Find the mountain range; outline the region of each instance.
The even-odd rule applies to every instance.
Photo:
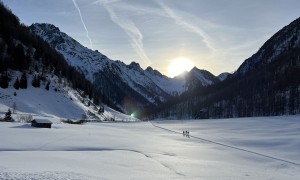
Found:
[[[196,92],[182,97],[173,102],[166,104],[155,111],[149,112],[149,118],[182,118],[180,119],[212,118],[238,117],[261,116],[265,116],[291,114],[300,114],[300,21],[300,17],[280,30],[264,43],[262,47],[254,54],[243,62],[236,72],[223,81],[202,89],[197,89]]]
[[[50,46],[63,55],[69,65],[73,66],[95,85],[98,90],[110,98],[119,108],[128,113],[130,113],[138,108],[149,108],[156,107],[173,98],[180,95],[185,92],[190,91],[200,86],[205,87],[220,82],[222,80],[227,76],[223,76],[220,79],[212,74],[205,70],[201,70],[195,67],[189,72],[171,79],[150,67],[148,66],[144,71],[137,62],[133,62],[128,65],[125,64],[121,61],[112,60],[107,57],[96,50],[94,51],[85,47],[65,33],[60,31],[58,27],[50,24],[37,24],[37,23],[30,26],[30,31],[43,39],[50,44]]]
[[[169,78],[151,67],[142,69],[138,63],[133,62],[128,65],[119,60],[112,60],[101,53],[87,48],[82,45],[52,24],[39,23],[33,24],[29,27],[20,24],[18,18],[14,15],[1,4],[0,31],[0,87],[4,89],[11,88],[24,76],[30,77],[33,88],[39,82],[46,86],[51,82],[49,77],[56,76],[63,86],[71,87],[83,97],[97,106],[105,104],[127,114],[132,114],[145,119],[174,119],[222,118],[229,117],[264,116],[291,114],[300,114],[300,17],[280,30],[264,43],[259,50],[243,62],[234,74],[223,73],[216,77],[208,71],[199,69],[195,67],[190,71],[173,78]],[[13,74],[23,74],[17,76]],[[14,85],[12,79],[16,81]]]

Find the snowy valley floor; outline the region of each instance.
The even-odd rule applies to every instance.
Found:
[[[173,121],[139,122],[125,123],[90,123],[82,125],[56,124],[50,129],[44,129],[32,128],[29,124],[0,122],[0,179],[207,179],[211,180],[220,179],[300,179],[300,116],[283,116],[281,117],[247,118],[233,119],[207,120]],[[182,135],[183,130],[190,131],[190,138]]]

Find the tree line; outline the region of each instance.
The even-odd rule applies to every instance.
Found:
[[[263,64],[252,69],[245,74],[235,74],[224,81],[208,87],[200,87],[194,91],[185,93],[176,99],[174,99],[148,113],[146,118],[178,118],[182,119],[221,118],[243,117],[262,116],[271,116],[291,114],[300,114],[300,47],[294,45],[290,46],[283,52],[275,58],[272,62],[265,65]],[[271,56],[272,52],[264,52]]]
[[[12,80],[9,75],[9,70],[14,70],[22,72],[28,72],[33,69],[40,72],[42,74],[48,72],[52,72],[59,77],[67,79],[73,88],[82,90],[90,99],[93,99],[95,104],[105,103],[109,102],[111,107],[117,107],[108,98],[95,88],[93,84],[85,78],[85,76],[67,63],[62,55],[55,50],[46,42],[41,38],[31,33],[28,27],[20,23],[19,19],[0,1],[0,79],[0,87],[4,88],[8,88],[8,82]],[[22,76],[20,80],[16,79],[14,86],[23,88],[24,76]],[[38,87],[39,83],[40,77],[34,77],[32,85]]]

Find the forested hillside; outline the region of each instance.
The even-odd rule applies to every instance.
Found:
[[[53,73],[59,77],[67,80],[74,89],[78,89],[84,92],[95,104],[99,104],[105,100],[105,103],[116,108],[109,100],[98,91],[94,87],[85,77],[85,76],[67,63],[63,56],[49,46],[49,44],[39,37],[31,33],[28,27],[20,23],[18,18],[8,9],[0,2],[0,80],[0,88],[7,88],[9,84],[12,84],[18,81],[26,80],[28,74],[35,75],[33,82],[27,82],[28,84],[32,83],[33,86],[38,85],[40,81],[47,81],[47,74]],[[22,72],[22,77],[11,77],[11,70]],[[45,84],[49,84],[49,82]]]
[[[209,87],[196,90],[192,93],[188,93],[179,98],[175,101],[170,102],[159,108],[155,111],[149,113],[148,118],[155,118],[211,118],[239,117],[254,116],[268,116],[275,115],[296,114],[300,114],[300,22],[300,17],[289,25],[285,27],[268,40],[260,49],[260,50],[251,57],[247,59],[233,75],[222,82]]]

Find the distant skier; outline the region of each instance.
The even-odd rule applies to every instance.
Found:
[[[182,135],[183,133],[183,136],[189,137],[189,131],[183,131]]]

